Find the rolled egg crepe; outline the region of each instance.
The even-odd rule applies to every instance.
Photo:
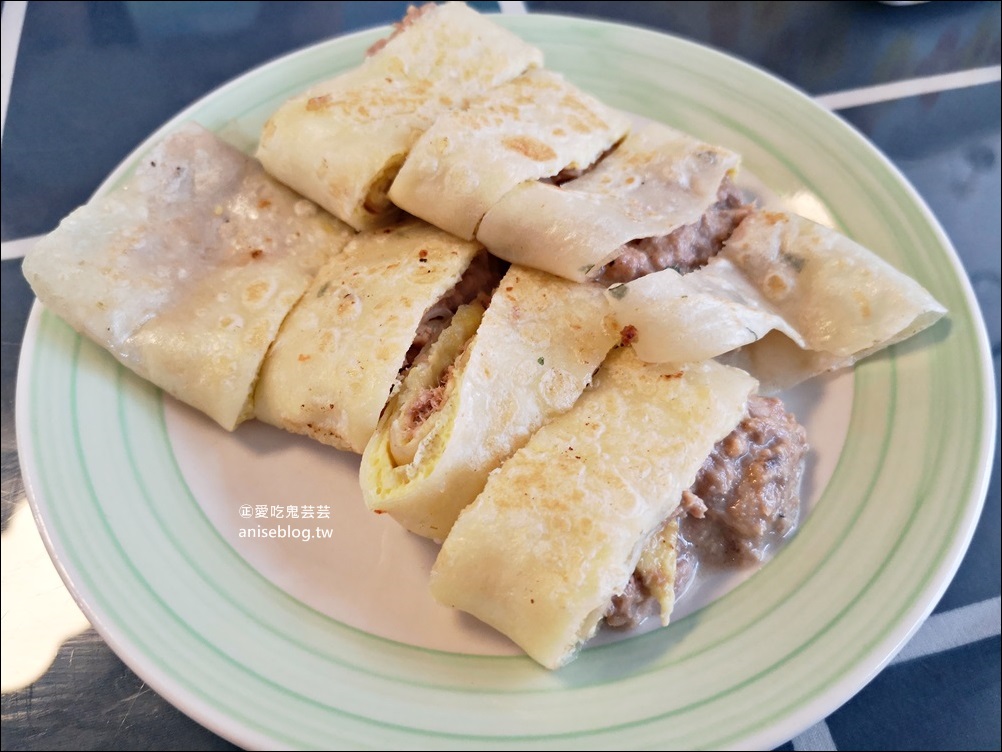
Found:
[[[583,175],[559,185],[542,182],[526,182],[513,189],[489,209],[477,232],[477,238],[494,254],[509,261],[541,269],[578,282],[596,276],[634,240],[668,235],[681,227],[697,222],[715,202],[723,179],[738,168],[739,156],[725,149],[708,144],[659,123],[651,123],[630,133],[621,144]]]
[[[835,231],[796,215],[778,212],[754,212],[740,224],[719,255],[702,268],[682,276],[669,268],[606,291],[619,325],[635,327],[633,346],[639,358],[652,362],[681,362],[718,356],[767,337],[770,341],[750,347],[739,360],[771,387],[784,388],[822,372],[848,366],[871,353],[912,336],[941,318],[947,311],[923,287],[867,249]]]
[[[95,342],[132,370],[231,430],[253,412],[252,391],[262,361],[284,318],[320,268],[354,236],[351,229],[268,176],[259,164],[193,122],[172,133],[143,158],[131,180],[123,187],[76,210],[26,255],[22,270],[41,302]]]
[[[389,198],[398,206],[458,236],[472,239],[483,216],[509,191],[524,182],[555,176],[567,169],[585,169],[628,132],[630,119],[567,82],[558,74],[541,70],[532,70],[474,100],[468,108],[445,113],[417,140],[390,189]]]
[[[676,370],[641,362],[628,347],[613,351],[596,375],[593,383],[573,408],[544,426],[489,479],[482,493],[460,516],[443,545],[432,572],[431,589],[435,599],[468,612],[507,635],[543,666],[555,669],[570,660],[583,642],[593,636],[613,597],[624,593],[654,535],[660,533],[717,442],[729,434],[740,421],[756,381],[744,372],[710,361]]]
[[[338,448],[361,453],[376,427],[378,418],[400,374],[426,313],[456,288],[476,257],[484,252],[479,244],[461,240],[417,220],[408,220],[393,226],[360,234],[340,254],[325,265],[283,325],[263,365],[256,393],[256,417],[270,424],[311,437]]]
[[[469,98],[512,79],[530,67],[542,65],[542,52],[458,1],[412,9],[395,34],[358,67],[316,85],[282,105],[264,126],[257,155],[269,172],[359,230],[391,223],[399,213],[387,200],[386,191],[416,139],[446,110],[464,106]]]
[[[364,451],[360,475],[363,497],[371,510],[387,513],[412,532],[441,541],[463,508],[483,489],[487,476],[549,420],[571,407],[619,336],[609,324],[608,309],[599,286],[575,284],[532,269],[512,266],[500,283],[486,310],[475,305],[455,315],[452,326],[431,347],[428,358],[415,364],[387,406],[377,430]]]

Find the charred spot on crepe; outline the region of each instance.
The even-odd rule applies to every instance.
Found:
[[[632,325],[627,325],[620,331],[620,345],[625,346],[632,344],[636,339],[638,335],[637,328]]]
[[[376,54],[388,44],[393,39],[401,34],[418,19],[435,9],[436,3],[431,2],[418,6],[408,6],[406,13],[403,19],[393,25],[393,32],[387,37],[378,40],[368,48],[365,54],[367,58]]]
[[[671,267],[681,274],[686,274],[703,266],[722,249],[724,244],[744,218],[754,209],[754,205],[745,201],[741,191],[729,177],[725,177],[719,188],[716,201],[697,222],[680,227],[666,236],[636,239],[622,246],[619,255],[602,269],[596,280],[605,285],[630,282],[643,276]]]

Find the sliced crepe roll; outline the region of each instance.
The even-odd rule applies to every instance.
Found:
[[[550,71],[532,70],[474,100],[468,108],[443,114],[415,145],[391,187],[389,197],[396,205],[458,236],[472,239],[483,216],[509,191],[524,182],[553,177],[566,170],[587,168],[629,131],[628,117],[606,106]]]
[[[451,325],[407,375],[400,390],[390,399],[376,432],[364,451],[360,475],[364,499],[372,511],[387,512],[410,531],[439,541],[445,537],[459,513],[482,490],[489,473],[526,442],[536,429],[572,406],[618,337],[608,320],[608,309],[599,286],[571,283],[536,270],[513,266],[501,281],[485,313],[479,304],[458,312]]]
[[[264,126],[257,155],[269,172],[359,230],[389,224],[400,214],[387,200],[387,190],[416,139],[446,110],[464,106],[468,99],[512,79],[529,68],[543,64],[541,52],[460,2],[412,8],[392,38],[374,48],[361,66],[316,85],[282,105]]]
[[[614,596],[624,594],[650,541],[670,518],[716,444],[738,425],[756,381],[744,372],[711,361],[677,370],[640,362],[628,347],[614,351],[596,374],[594,382],[571,410],[544,426],[489,479],[483,492],[460,516],[443,545],[432,572],[431,590],[437,601],[465,610],[505,634],[545,667],[556,668],[566,663],[596,630]]]
[[[688,226],[698,225],[707,213],[712,214],[680,240],[693,246],[697,233],[723,235],[742,219],[741,202],[721,193],[722,182],[738,168],[739,156],[723,148],[710,145],[664,125],[653,122],[635,131],[591,169],[580,176],[564,183],[528,182],[516,187],[489,209],[476,235],[494,254],[509,261],[538,268],[578,282],[601,276],[606,284],[638,275],[638,265],[644,272],[686,262],[673,257],[658,264],[657,254],[666,255],[671,249],[658,247],[657,240]]]
[[[619,325],[635,328],[633,346],[639,357],[649,362],[681,362],[717,356],[759,341],[737,357],[771,388],[783,388],[823,372],[847,366],[872,353],[909,337],[934,323],[947,312],[924,288],[867,249],[835,231],[795,215],[777,212],[754,212],[740,224],[719,255],[702,268],[684,276],[668,269],[607,290]]]
[[[287,314],[323,264],[342,249],[354,234],[351,229],[268,176],[258,163],[196,124],[187,124],[160,143],[143,160],[127,185],[78,209],[28,253],[22,270],[41,301],[75,328],[106,349],[134,372],[203,412],[230,430],[253,413],[252,391],[263,358]]]
[[[433,339],[455,309],[477,297],[481,290],[490,291],[497,279],[490,271],[487,255],[479,244],[458,239],[415,219],[361,234],[323,268],[298,305],[291,311],[264,363],[256,393],[256,417],[268,423],[342,449],[361,453],[376,427],[379,416],[415,347]]]

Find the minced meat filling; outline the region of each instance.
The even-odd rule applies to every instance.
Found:
[[[686,588],[700,562],[712,566],[739,566],[763,561],[769,554],[771,547],[794,529],[798,521],[800,502],[799,491],[807,449],[806,433],[779,399],[754,396],[749,401],[746,416],[732,433],[716,444],[689,490],[684,491],[676,514],[681,516],[677,553],[675,591],[678,597]],[[605,617],[608,626],[623,628],[634,627],[656,610],[656,602],[642,578],[635,572],[624,593],[613,597]]]
[[[547,178],[542,178],[539,182],[548,183],[557,186],[561,186],[571,181],[579,178],[595,169],[603,160],[615,150],[615,144],[606,150],[595,160],[591,163],[583,167],[575,166],[568,166],[563,168],[557,175]]]
[[[426,389],[421,393],[411,406],[407,418],[412,431],[438,409],[444,400],[446,388],[454,373],[454,364],[450,364],[443,373],[437,385]]]
[[[634,572],[623,594],[613,596],[612,600],[604,616],[606,624],[611,627],[619,629],[631,628],[639,624],[645,619],[657,612],[657,602],[638,573]]]
[[[718,444],[705,462],[691,490],[708,507],[702,519],[690,515],[682,521],[682,537],[696,549],[699,561],[715,566],[744,565],[762,561],[767,557],[770,547],[788,534],[797,524],[800,504],[799,489],[808,445],[804,429],[776,398],[754,397],[749,401],[748,412],[736,430]]]
[[[410,367],[422,349],[436,340],[441,333],[448,326],[459,307],[479,299],[486,306],[494,289],[506,271],[507,264],[481,250],[474,259],[455,286],[426,311],[418,327],[414,341],[409,349],[402,370]]]
[[[666,236],[633,240],[623,246],[621,254],[604,268],[597,279],[603,284],[625,283],[654,272],[671,267],[683,275],[704,266],[710,258],[720,252],[724,243],[753,208],[751,204],[745,203],[740,191],[729,178],[725,177],[718,191],[717,200],[697,222],[679,228]]]

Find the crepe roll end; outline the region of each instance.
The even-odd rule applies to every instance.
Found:
[[[431,592],[439,602],[465,611],[504,633],[540,664],[551,669],[567,664],[610,614],[622,625],[632,620],[632,606],[630,588],[637,578],[668,618],[672,607],[677,552],[669,523],[714,446],[740,422],[756,383],[748,374],[713,363],[690,364],[680,371],[641,363],[629,348],[619,348],[608,357],[590,387],[572,409],[543,427],[491,476],[479,497],[463,511],[442,547],[432,571]]]
[[[371,511],[390,514],[401,526],[419,535],[440,541],[446,536],[467,497],[465,493],[456,493],[454,476],[448,489],[445,485],[446,478],[435,480],[436,463],[448,443],[459,400],[453,399],[459,373],[465,365],[468,345],[483,318],[484,308],[478,301],[460,307],[445,330],[414,363],[400,388],[387,405],[376,431],[363,453],[360,475],[363,498]]]

